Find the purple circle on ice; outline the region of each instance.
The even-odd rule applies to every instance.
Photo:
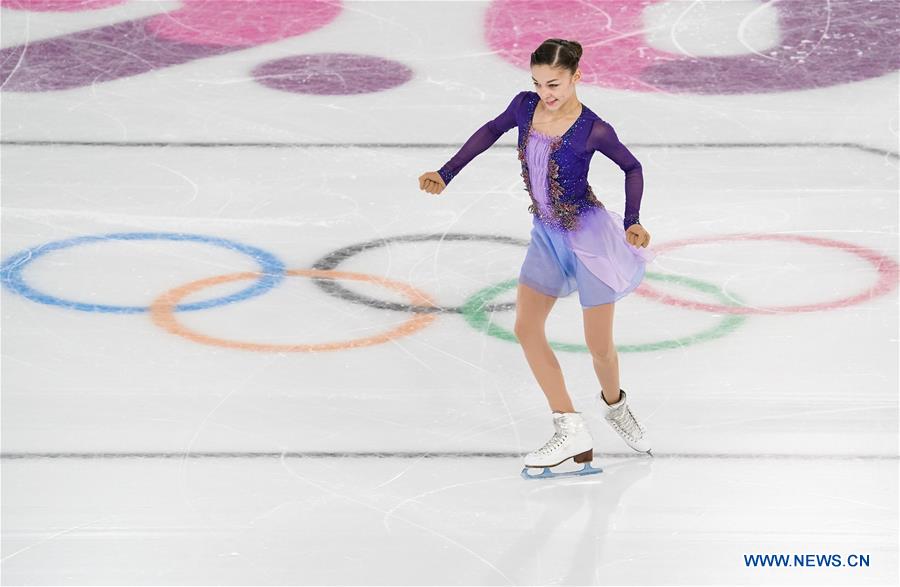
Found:
[[[394,61],[365,55],[342,53],[324,53],[322,54],[298,55],[267,62],[255,68],[252,75],[261,84],[274,89],[295,93],[321,95],[349,95],[375,92],[396,87],[412,79],[412,71],[407,67]]]

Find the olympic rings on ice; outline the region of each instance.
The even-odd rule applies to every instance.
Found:
[[[285,270],[284,265],[275,255],[258,248],[222,238],[184,233],[135,232],[84,236],[51,242],[29,248],[10,256],[0,266],[0,278],[7,288],[35,302],[89,312],[128,313],[149,312],[154,323],[171,333],[202,344],[260,352],[311,352],[341,350],[378,344],[417,332],[434,321],[437,313],[459,313],[473,327],[499,339],[516,342],[515,334],[492,322],[490,314],[513,309],[516,303],[487,304],[497,295],[516,286],[516,278],[479,290],[460,307],[442,306],[411,285],[366,274],[337,271],[336,267],[356,254],[397,243],[413,243],[429,241],[478,241],[525,247],[529,241],[505,236],[460,233],[404,235],[369,241],[341,248],[317,260],[312,269]],[[228,274],[199,280],[175,288],[159,296],[149,307],[94,304],[63,299],[41,292],[26,282],[22,272],[33,262],[51,252],[95,242],[145,240],[185,241],[218,246],[245,254],[260,266],[261,271]],[[314,284],[330,295],[361,305],[413,314],[404,323],[375,336],[329,343],[279,344],[254,343],[213,337],[187,329],[176,317],[176,312],[206,309],[248,299],[266,292],[279,284],[287,276],[312,278]],[[897,286],[898,266],[896,261],[871,249],[837,240],[799,235],[732,234],[686,239],[657,245],[657,251],[661,252],[693,244],[733,240],[748,241],[769,240],[798,242],[849,252],[873,265],[879,275],[876,283],[861,293],[829,302],[781,307],[751,307],[712,284],[683,276],[646,273],[648,280],[669,282],[689,287],[718,299],[720,303],[695,302],[660,292],[644,281],[636,290],[636,294],[676,306],[725,314],[714,327],[689,336],[655,342],[616,346],[620,352],[641,352],[683,347],[688,344],[715,339],[733,331],[746,320],[746,314],[804,312],[843,307],[887,293]],[[409,303],[401,303],[371,298],[353,292],[338,284],[339,280],[361,281],[377,284],[401,293]],[[179,304],[188,295],[220,284],[254,279],[253,285],[230,295],[199,302]],[[562,351],[587,352],[587,346],[552,342],[551,347]]]
[[[778,234],[766,235],[741,233],[743,234],[720,235],[679,240],[655,246],[659,253],[693,244],[734,240],[754,241],[767,240],[797,242],[845,251],[855,255],[873,265],[877,272],[878,278],[875,284],[861,293],[828,302],[780,307],[746,306],[701,303],[683,299],[659,291],[643,284],[637,291],[642,295],[671,305],[720,313],[739,314],[772,314],[809,312],[849,306],[887,293],[896,287],[898,279],[898,263],[892,259],[873,250],[859,245],[826,238],[791,234]]]
[[[156,299],[151,306],[151,317],[154,323],[171,333],[188,339],[198,343],[242,350],[270,352],[309,352],[343,350],[378,344],[414,333],[432,323],[437,317],[432,314],[415,314],[403,324],[378,335],[341,342],[314,344],[269,344],[245,342],[212,337],[192,331],[178,322],[174,312],[175,304],[188,295],[203,289],[224,283],[260,278],[260,274],[251,272],[226,275],[199,280],[173,289]],[[285,275],[323,278],[331,280],[342,279],[372,282],[400,292],[415,304],[433,304],[432,300],[425,294],[409,285],[395,281],[358,273],[317,270],[297,270],[287,270]]]
[[[504,291],[516,287],[518,280],[514,279],[503,283],[483,289],[471,297],[463,306],[463,316],[473,327],[499,339],[517,342],[517,338],[513,333],[492,321],[483,304]],[[617,352],[644,352],[683,347],[695,343],[723,337],[738,328],[746,319],[745,317],[725,315],[714,327],[692,335],[650,343],[623,345],[616,344]],[[732,303],[731,299],[722,292],[720,288],[702,281],[682,276],[666,275],[645,271],[645,278],[681,284],[714,296],[726,303]],[[587,345],[554,342],[550,340],[549,345],[556,350],[574,352],[589,352]],[[640,291],[641,285],[636,291]]]
[[[341,263],[360,253],[382,247],[388,246],[392,243],[410,243],[430,241],[482,241],[526,247],[530,241],[500,235],[456,233],[404,235],[373,240],[341,248],[321,258],[313,264],[314,269],[333,270]],[[463,313],[463,307],[427,306],[397,303],[369,298],[355,293],[333,282],[320,282],[315,283],[325,292],[345,300],[366,305],[374,308],[417,313]],[[505,311],[515,308],[514,302],[486,307],[486,311]]]
[[[226,239],[201,235],[180,233],[148,233],[135,232],[85,236],[51,242],[29,248],[10,257],[0,267],[0,280],[13,291],[35,302],[89,312],[122,313],[138,313],[147,311],[149,307],[94,304],[67,300],[43,293],[27,284],[22,273],[28,265],[50,252],[95,242],[157,240],[198,242],[226,248],[245,254],[257,262],[262,270],[256,283],[245,289],[225,297],[178,306],[176,311],[189,311],[205,309],[243,300],[265,293],[280,283],[284,274],[284,265],[277,257],[261,249]]]

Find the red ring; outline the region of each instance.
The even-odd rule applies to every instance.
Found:
[[[808,312],[845,307],[885,294],[895,288],[898,280],[898,265],[896,261],[873,250],[862,246],[837,240],[799,235],[777,234],[772,235],[745,233],[715,236],[679,240],[655,246],[655,251],[661,252],[689,245],[713,241],[734,240],[763,240],[794,241],[842,250],[856,255],[874,265],[878,272],[879,279],[872,287],[858,294],[833,301],[802,305],[788,306],[754,307],[729,306],[709,303],[695,302],[664,293],[645,283],[634,291],[638,294],[671,305],[694,309],[733,314],[763,314]]]

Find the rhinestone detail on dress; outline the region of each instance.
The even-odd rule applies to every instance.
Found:
[[[528,113],[528,120],[523,139],[517,150],[522,169],[521,174],[531,201],[528,211],[546,224],[563,231],[576,230],[578,217],[587,209],[604,206],[596,197],[590,185],[587,185],[585,196],[580,199],[570,202],[563,201],[562,196],[565,192],[559,181],[559,166],[553,154],[563,147],[567,147],[572,134],[581,126],[585,119],[584,111],[567,131],[559,136],[551,136],[531,128],[533,115],[537,105],[536,100]],[[543,213],[533,195],[526,156],[527,145],[532,132],[550,138],[550,147],[548,167],[549,177],[549,195],[551,211],[549,216]]]

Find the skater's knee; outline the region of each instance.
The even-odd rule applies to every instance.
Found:
[[[594,361],[608,363],[617,359],[617,352],[615,346],[612,341],[600,343],[596,342],[588,344],[589,351]]]
[[[545,337],[544,322],[533,320],[517,319],[514,328],[514,333],[518,340],[521,341],[528,342],[534,340],[539,340]]]

